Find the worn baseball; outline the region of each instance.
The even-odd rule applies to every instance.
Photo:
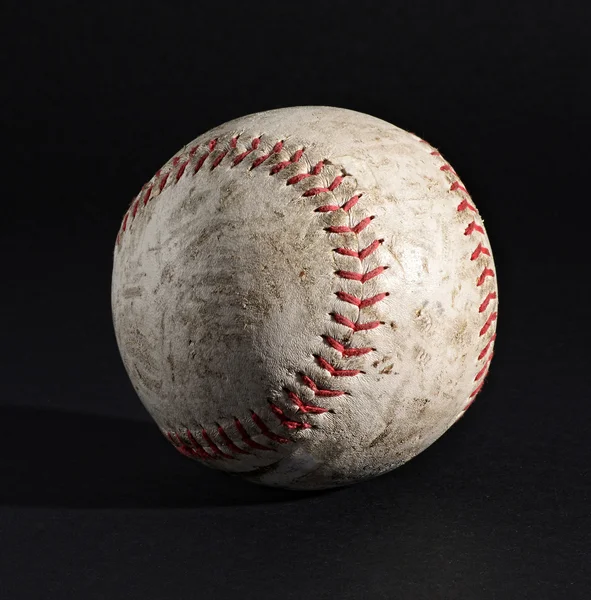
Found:
[[[379,119],[349,110],[325,107],[295,107],[253,114],[219,126],[186,145],[145,184],[125,214],[116,240],[112,286],[114,326],[123,362],[136,391],[161,430],[179,452],[200,462],[265,485],[297,489],[318,489],[348,484],[384,473],[406,462],[430,445],[463,415],[482,387],[492,357],[497,315],[497,287],[491,248],[479,213],[455,170],[425,140]]]

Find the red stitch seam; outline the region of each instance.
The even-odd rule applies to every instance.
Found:
[[[494,342],[496,339],[496,333],[491,336],[491,337],[486,345],[481,352],[478,357],[478,360],[482,360],[486,354],[487,354],[490,347]]]
[[[353,332],[370,330],[378,327],[384,323],[380,321],[371,321],[363,323],[359,322],[354,322],[343,315],[337,313],[333,313],[332,316],[335,321],[340,324],[353,330]]]
[[[388,268],[384,266],[380,266],[366,273],[361,273],[349,271],[340,270],[336,271],[336,275],[341,278],[353,280],[363,283],[381,274],[381,273]]]
[[[296,175],[291,177],[287,180],[286,185],[292,185],[296,184],[305,179],[312,176],[319,175],[324,167],[324,161],[319,161],[308,173],[304,173]]]
[[[270,172],[270,175],[274,175],[278,173],[285,168],[289,166],[298,162],[301,158],[303,154],[305,149],[300,149],[294,153],[294,154],[289,160],[280,162],[273,166]]]
[[[251,170],[256,168],[262,164],[273,154],[279,153],[283,148],[284,141],[281,141],[276,143],[272,150],[267,154],[263,155],[255,160],[249,170]]]
[[[196,451],[197,455],[203,458],[211,459],[216,458],[206,451],[201,444],[198,443],[190,431],[187,429],[185,433],[190,443],[190,447]],[[177,434],[177,437],[181,438]]]
[[[253,139],[251,143],[251,147],[237,156],[232,160],[232,166],[236,166],[259,147],[261,139],[262,138],[258,137]]]
[[[331,376],[336,377],[346,377],[355,376],[359,374],[363,373],[363,371],[356,369],[340,369],[333,366],[332,364],[322,357],[317,354],[315,357],[320,367],[328,371]]]
[[[491,352],[482,368],[477,374],[474,379],[474,381],[478,381],[479,380],[484,376],[487,371],[489,367],[489,364],[492,359],[494,352]]]
[[[238,418],[234,418],[234,422],[235,426],[239,433],[244,443],[250,447],[260,450],[274,451],[274,449],[264,445],[260,444],[252,439]]]
[[[471,210],[469,211],[477,212],[477,209],[465,199],[463,199],[461,203],[458,205],[457,210],[459,212],[466,210]]]
[[[261,431],[261,433],[270,439],[274,441],[282,444],[290,442],[290,440],[275,433],[271,431],[258,414],[251,410],[251,417],[253,421]],[[302,428],[310,427],[310,424],[301,424]],[[285,425],[289,428],[294,428],[289,425]],[[272,411],[276,414],[276,411]]]
[[[335,191],[333,190],[340,186],[344,178],[341,176],[337,176],[333,181],[328,187],[318,187],[312,188],[301,194],[305,197],[311,197],[320,194]]]
[[[212,454],[208,453],[204,447],[197,440],[190,430],[184,430],[188,443],[184,441],[178,433],[172,432],[165,432],[168,438],[178,451],[188,457],[209,460],[218,458],[234,459],[235,457],[222,450],[214,441],[206,430],[202,427],[201,434],[206,444],[211,450]],[[236,445],[221,425],[217,424],[218,433],[226,446],[233,454],[250,454],[250,452]],[[252,416],[255,423],[265,436],[279,443],[286,443],[291,441],[273,433],[257,414],[253,413]],[[235,425],[242,439],[250,447],[261,450],[273,450],[273,449],[255,442],[248,434],[240,421],[235,418]],[[304,403],[298,398],[296,403],[302,412],[315,413],[320,414],[328,409],[311,406]],[[282,416],[288,428],[310,428],[309,424],[301,424],[290,420]]]
[[[230,451],[231,451],[237,454],[250,454],[250,452],[239,447],[234,443],[225,431],[221,425],[217,424],[219,434]]]
[[[353,348],[340,342],[329,335],[325,335],[324,338],[327,343],[344,357],[359,356],[372,352],[375,349],[370,347],[365,347]]]
[[[177,183],[178,182],[184,173],[189,162],[189,159],[185,161],[180,165],[175,178],[176,178]]]
[[[179,435],[172,432],[167,432],[167,437],[176,449],[182,454],[189,457],[198,457],[204,459],[211,459],[215,458],[209,454],[198,444],[189,446],[183,442]]]
[[[324,397],[334,397],[341,396],[345,394],[345,392],[341,390],[319,388],[315,382],[311,378],[304,374],[301,374],[301,377],[304,384],[314,392],[315,396]]]
[[[479,313],[481,313],[485,311],[491,301],[496,299],[498,297],[497,296],[496,292],[489,292],[489,293],[486,297],[482,303],[479,308]]]
[[[470,258],[473,262],[475,260],[482,254],[489,256],[491,255],[490,250],[482,245],[482,243],[479,243],[477,247],[472,254]]]
[[[203,428],[201,433],[203,438],[209,446],[215,455],[225,458],[233,459],[234,457],[222,451],[215,443],[204,428]]]
[[[474,221],[472,221],[467,227],[464,233],[466,236],[470,235],[475,231],[479,233],[484,234],[484,229]]]
[[[378,239],[380,240],[375,240],[369,245],[365,248],[359,251],[344,247],[339,247],[334,249],[334,251],[340,254],[357,258],[364,260],[368,256],[374,252],[384,241],[383,239]]]
[[[479,361],[487,357],[483,365],[476,375],[474,381],[479,383],[469,396],[469,401],[464,407],[464,412],[470,406],[482,388],[493,356],[493,350],[488,354],[496,338],[496,334],[494,332],[478,356]],[[483,256],[491,257],[491,251],[480,242],[469,258],[473,261]],[[488,316],[479,333],[480,337],[485,336],[497,318],[497,312],[493,311]],[[464,235],[469,236],[475,233],[484,234],[484,228],[474,220],[465,228]],[[488,277],[495,278],[494,270],[486,266],[476,281],[477,288],[483,285]],[[485,312],[491,303],[497,299],[497,292],[489,292],[482,302],[479,307],[479,313]],[[476,208],[464,196],[457,208],[457,212],[470,211],[478,214]],[[457,180],[451,183],[450,190],[468,194],[467,189]],[[457,178],[457,173],[449,164],[440,165],[440,170],[448,173]],[[433,150],[430,155],[441,156],[439,152]]]
[[[389,292],[381,293],[375,295],[365,299],[362,299],[346,292],[342,291],[335,292],[339,299],[354,305],[361,309],[368,307],[379,302],[389,295]]]
[[[326,408],[307,404],[294,392],[287,390],[288,396],[300,412],[305,413],[320,414],[324,413],[328,411]]]
[[[270,406],[272,411],[277,416],[280,421],[282,425],[288,429],[307,429],[312,428],[310,424],[306,422],[301,422],[292,420],[287,417],[281,408],[274,403],[270,402]],[[281,443],[290,442],[286,438],[282,438],[273,434],[271,434],[275,437],[270,438]],[[264,431],[265,435],[270,435]]]
[[[479,287],[483,285],[487,277],[495,277],[495,274],[493,270],[487,267],[482,272],[477,281],[477,286]]]
[[[315,212],[333,212],[341,209],[346,212],[350,211],[357,203],[363,194],[357,194],[352,197],[346,202],[341,206],[330,204],[321,206],[315,209]]]
[[[132,218],[136,217],[141,204],[147,205],[156,184],[160,193],[176,168],[175,181],[179,181],[185,173],[189,164],[197,154],[199,144],[195,144],[188,152],[188,158],[181,162],[182,156],[175,156],[171,162],[171,168],[163,174],[159,169],[150,184],[142,187],[143,198],[141,203],[139,195],[132,209]],[[204,428],[201,435],[214,454],[205,451],[187,431],[192,446],[185,445],[177,435],[177,448],[186,453],[211,458],[219,457],[234,458],[218,447]],[[360,311],[379,302],[387,296],[387,291],[367,298],[361,298],[340,290],[336,294],[340,300],[356,305]],[[362,284],[382,274],[387,267],[381,266],[367,272],[339,270],[335,273],[340,278],[358,281]],[[345,358],[355,357],[371,352],[373,348],[354,348],[347,346],[330,336],[324,336],[325,341]],[[356,332],[373,329],[384,323],[380,321],[354,322],[339,313],[332,313],[334,321]],[[362,261],[378,249],[383,240],[375,240],[362,250],[355,250],[345,247],[336,248],[335,252],[347,256],[353,256]],[[368,216],[353,226],[327,226],[326,231],[333,234],[358,234],[370,224],[375,216]],[[339,175],[327,186],[316,186],[303,191],[302,197],[310,197],[333,192],[343,183],[345,175]],[[287,417],[281,408],[270,402],[270,409],[287,429],[305,429],[310,427],[309,423],[295,421]],[[318,364],[332,376],[353,376],[363,372],[356,369],[339,369],[320,356],[316,356]],[[348,213],[357,203],[363,194],[356,194],[342,205],[327,204],[314,209],[321,213],[343,210]],[[298,411],[318,414],[326,412],[326,408],[305,404],[296,393],[288,390],[288,396]],[[320,161],[307,172],[295,175],[287,179],[286,185],[294,185],[310,177],[320,175],[325,165],[325,161]],[[251,412],[253,421],[265,436],[278,443],[285,443],[289,440],[272,432],[257,413]],[[340,390],[319,388],[309,376],[302,375],[303,382],[318,396],[330,397],[345,394]],[[298,163],[303,155],[306,148],[301,148],[294,153],[289,160],[281,161],[270,168],[270,175],[275,175],[291,165]],[[251,154],[259,149],[261,140],[261,136],[252,139],[248,149],[233,157],[232,168],[241,163]],[[239,420],[235,417],[234,424],[244,443],[253,448],[265,450],[273,450],[252,440]],[[209,141],[206,150],[195,163],[193,173],[197,173],[212,154],[218,143],[217,138]],[[217,168],[228,154],[236,149],[239,135],[230,139],[229,148],[219,152],[212,162],[210,170]],[[259,168],[271,155],[282,151],[284,142],[280,140],[272,147],[271,151],[256,158],[249,169]],[[234,453],[249,453],[235,445],[224,429],[218,424],[218,432],[227,447]],[[123,218],[122,231],[126,232],[130,211]],[[121,236],[119,232],[117,239],[118,244]]]
[[[497,312],[492,312],[487,319],[481,330],[479,335],[481,336],[485,335],[488,330],[491,326],[494,321],[496,321],[497,317]]]
[[[351,233],[357,234],[364,230],[371,222],[375,218],[374,216],[370,216],[363,219],[353,227],[345,226],[331,226],[326,229],[329,233],[334,233],[338,234]]]

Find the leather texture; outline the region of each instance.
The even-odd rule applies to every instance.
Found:
[[[112,292],[114,327],[123,362],[137,393],[162,431],[182,453],[214,467],[269,485],[301,489],[333,487],[371,477],[397,467],[426,448],[456,422],[479,391],[492,358],[498,301],[493,259],[483,223],[457,174],[434,148],[416,136],[374,117],[336,107],[294,107],[255,114],[220,125],[187,145],[144,186],[126,213],[115,247]]]

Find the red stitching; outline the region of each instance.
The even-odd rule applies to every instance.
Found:
[[[205,161],[209,156],[211,152],[205,152],[200,158],[196,164],[194,170],[194,174],[195,174],[200,170],[203,165]]]
[[[166,172],[160,181],[158,187],[161,193],[166,184],[168,180],[170,173],[171,172]]]
[[[203,165],[205,161],[211,154],[215,148],[217,144],[217,138],[212,140],[208,144],[208,151],[203,154],[197,162],[194,171],[194,175],[200,170]]]
[[[497,333],[493,334],[488,342],[481,352],[478,357],[478,360],[482,360],[486,354],[487,354],[490,347],[496,339],[496,334]]]
[[[458,205],[457,210],[459,212],[466,210],[470,210],[477,213],[477,209],[466,200],[468,199],[463,199],[461,203]]]
[[[283,141],[281,141],[276,143],[272,150],[267,154],[263,155],[255,160],[251,166],[251,170],[258,167],[262,164],[273,154],[279,153],[283,147]]]
[[[330,389],[318,388],[317,384],[309,377],[307,375],[301,374],[302,379],[304,384],[312,390],[316,396],[323,397],[334,397],[341,396],[345,394],[345,392],[340,390]]]
[[[365,273],[361,273],[349,271],[340,270],[336,271],[336,275],[342,278],[347,279],[358,281],[364,283],[369,280],[379,275],[388,268],[384,266],[380,266],[370,271]]]
[[[364,323],[354,322],[343,315],[338,313],[332,313],[333,319],[338,323],[355,331],[353,332],[370,330],[378,327],[384,323],[380,321],[372,321]]]
[[[493,354],[492,350],[484,364],[473,379],[479,383],[469,396],[470,400],[464,407],[464,412],[471,405],[474,399],[481,389],[489,369]],[[470,256],[471,262],[483,256],[491,257],[491,251],[480,242]],[[486,320],[479,333],[481,337],[485,335],[497,319],[497,311],[492,311]],[[485,312],[491,303],[497,299],[497,292],[490,291],[479,306],[479,313]],[[472,220],[465,229],[464,235],[469,236],[476,232],[481,234],[485,233],[483,227]],[[492,268],[485,267],[476,282],[477,287],[481,287],[485,282],[487,277],[496,277]],[[467,199],[463,197],[457,208],[457,212],[471,211],[477,214],[477,209]],[[482,360],[486,357],[496,338],[496,333],[493,334],[479,354],[478,361]],[[468,194],[467,189],[458,181],[453,181],[450,186],[450,191],[457,191]],[[447,163],[439,167],[441,171],[449,173],[457,178],[457,172]],[[439,152],[433,150],[430,155],[441,156]]]
[[[470,395],[470,399],[474,399],[476,396],[481,390],[484,384],[485,380],[484,377],[480,382],[479,384]],[[464,408],[464,411],[467,410],[472,403],[473,402],[469,402]]]
[[[366,308],[375,304],[379,302],[389,295],[389,292],[381,293],[375,295],[366,299],[362,299],[358,297],[343,291],[337,291],[336,293],[337,297],[342,300],[356,306],[360,309]]]
[[[352,197],[346,202],[342,206],[334,205],[327,205],[321,206],[315,209],[316,212],[333,212],[341,209],[346,212],[350,211],[357,203],[363,194],[357,194]]]
[[[484,234],[484,229],[474,221],[472,221],[467,227],[464,233],[465,236],[470,235],[475,231]]]
[[[482,243],[479,243],[477,247],[474,251],[471,256],[471,260],[473,261],[475,260],[482,254],[489,256],[491,256],[490,250],[482,245]]]
[[[289,429],[295,430],[296,429],[307,429],[312,428],[310,424],[306,422],[301,422],[292,420],[287,417],[280,407],[270,401],[269,403],[272,411],[278,418],[283,426]],[[280,438],[280,436],[275,436],[280,439],[271,438],[277,441],[284,440],[284,442],[279,443],[285,443],[291,441],[285,438]],[[277,434],[271,434],[274,436]]]
[[[286,185],[294,185],[307,178],[320,174],[324,165],[324,161],[320,161],[307,173],[303,173],[295,175],[291,177],[287,180]]]
[[[206,430],[202,427],[201,432],[203,439],[212,452],[211,454],[198,442],[190,430],[184,430],[188,443],[183,440],[178,433],[169,431],[165,434],[177,450],[186,456],[207,460],[223,458],[228,459],[234,459],[235,457],[223,451],[215,442]],[[289,443],[291,440],[272,432],[258,414],[251,410],[251,416],[255,424],[266,437],[278,443]],[[233,418],[237,430],[244,443],[250,447],[259,450],[275,451],[274,449],[260,444],[252,439],[238,418]],[[221,425],[216,424],[219,435],[229,450],[235,454],[250,454],[250,452],[236,445]],[[271,407],[275,415],[279,417],[282,424],[289,429],[306,429],[312,426],[307,423],[301,423],[288,419],[277,406]],[[319,413],[326,412],[326,409],[305,404],[296,396],[293,401],[303,413]]]
[[[236,166],[241,162],[249,155],[259,147],[261,138],[257,137],[252,140],[251,144],[251,148],[240,154],[234,158],[232,162],[232,166]]]
[[[312,188],[308,190],[301,195],[304,197],[311,197],[319,194],[333,191],[340,186],[344,178],[344,177],[338,175],[328,187],[320,187]]]
[[[454,191],[459,190],[467,194],[468,194],[468,190],[461,184],[457,181],[456,181],[451,184],[450,191]]]
[[[221,425],[217,424],[218,428],[218,432],[220,436],[223,440],[227,447],[233,452],[239,454],[251,454],[251,453],[237,446],[231,439],[225,431]]]
[[[209,169],[213,171],[221,162],[228,152],[228,150],[223,150],[225,151],[220,152],[213,161],[211,167]]]
[[[190,447],[196,451],[197,455],[203,458],[212,459],[216,457],[213,456],[206,451],[201,444],[198,443],[192,434],[190,430],[186,429],[185,433],[190,443]],[[177,437],[181,438],[177,434]]]
[[[482,328],[479,335],[481,336],[485,335],[488,330],[492,324],[497,318],[497,312],[494,312],[490,314]]]
[[[479,308],[479,313],[481,313],[485,311],[491,301],[497,298],[497,296],[496,292],[489,292],[489,293],[482,303]]]
[[[320,367],[328,371],[331,376],[338,377],[349,377],[358,375],[363,373],[363,371],[356,369],[339,369],[335,367],[325,359],[318,355],[315,357]]]
[[[344,233],[352,233],[357,234],[364,230],[371,222],[376,216],[370,216],[363,219],[353,227],[345,226],[332,226],[327,228],[326,230],[331,233],[343,234]]]
[[[162,192],[173,172],[177,183],[183,177],[189,164],[197,155],[200,145],[196,144],[189,149],[185,159],[178,155],[173,158],[167,171],[159,170],[152,179],[152,183],[146,184],[132,205],[131,216],[135,218],[141,205],[146,205],[151,198],[155,184]],[[235,458],[219,447],[203,427],[201,435],[213,454],[208,453],[187,430],[190,445],[185,444],[178,435],[176,439],[169,433],[169,438],[179,450],[188,455],[204,458]],[[341,342],[331,336],[325,335],[324,340],[345,359],[363,355],[375,350],[368,347],[357,348]],[[342,291],[335,292],[338,298],[356,306],[360,311],[379,302],[389,295],[387,291],[367,298],[362,298]],[[336,276],[363,284],[383,273],[388,266],[380,266],[366,272],[345,270],[336,270]],[[385,240],[381,239],[372,242],[360,251],[341,246],[334,249],[335,253],[356,258],[362,261],[375,252]],[[333,320],[355,332],[370,330],[382,325],[383,321],[355,322],[338,313],[332,313]],[[376,218],[372,215],[351,226],[332,226],[324,228],[329,234],[359,234]],[[311,427],[310,423],[291,420],[278,405],[271,402],[270,407],[283,426],[289,429],[306,429]],[[337,175],[328,186],[315,186],[303,191],[302,197],[310,197],[335,191],[343,182],[347,175]],[[303,413],[319,414],[327,412],[328,408],[306,404],[294,391],[288,391],[288,397],[298,410]],[[315,212],[324,213],[342,210],[347,213],[357,204],[362,195],[358,192],[341,205],[327,204],[316,208]],[[320,356],[316,356],[317,363],[334,377],[354,376],[364,372],[356,369],[339,369]],[[309,376],[301,374],[302,382],[319,397],[333,397],[345,394],[342,390],[320,388]],[[320,175],[326,165],[325,161],[318,161],[308,172],[293,175],[287,179],[286,185],[294,185],[311,177]],[[278,443],[286,443],[290,440],[272,432],[258,414],[251,410],[251,418],[263,435]],[[238,418],[233,418],[236,429],[246,446],[260,450],[274,450],[254,441]],[[301,147],[288,159],[272,165],[268,173],[273,176],[286,168],[299,162],[306,149]],[[231,162],[232,168],[241,163],[250,155],[260,149],[261,135],[252,139],[246,150],[234,156]],[[204,151],[194,164],[193,173],[197,173],[211,156],[218,145],[218,139],[214,138],[207,143]],[[210,170],[217,168],[230,153],[236,150],[239,136],[235,135],[230,141],[227,148],[221,150],[212,160]],[[250,454],[236,445],[222,426],[217,424],[218,433],[225,446],[234,454]],[[252,162],[250,169],[258,168],[273,155],[283,151],[284,141],[279,141],[266,153],[261,155]],[[123,233],[129,227],[129,209],[123,218],[122,229]],[[120,242],[120,233],[116,238]]]
[[[179,452],[184,455],[192,458],[196,456],[203,459],[210,459],[215,458],[207,453],[197,442],[195,446],[190,446],[184,443],[178,434],[174,434],[173,432],[167,432],[166,434],[169,440],[173,445]],[[174,437],[172,437],[176,435],[176,441]]]
[[[270,439],[274,441],[282,444],[291,442],[286,438],[272,432],[269,428],[259,416],[253,411],[251,411],[251,417],[253,421],[261,431],[261,433]],[[307,428],[304,426],[310,427],[310,424],[302,424],[302,427]],[[288,425],[283,424],[289,428],[295,428]]]
[[[479,287],[483,285],[487,277],[495,277],[495,274],[493,270],[487,267],[483,271],[479,277],[476,285]]]
[[[340,254],[347,256],[355,257],[364,260],[368,256],[374,252],[384,241],[384,239],[378,239],[380,240],[375,240],[363,250],[359,251],[344,247],[335,248],[334,251]]]
[[[293,156],[289,160],[280,162],[273,166],[270,172],[271,175],[275,175],[285,168],[289,166],[298,162],[301,158],[304,152],[304,149],[299,149],[301,150],[296,151]]]
[[[186,169],[186,166],[189,164],[190,160],[188,159],[185,161],[180,165],[176,175],[176,181],[178,182],[184,173]]]
[[[149,185],[146,190],[144,195],[143,202],[144,206],[147,205],[147,204],[150,199],[153,188],[153,185]]]
[[[485,375],[488,370],[490,361],[491,361],[494,354],[495,353],[491,352],[486,361],[483,367],[477,374],[474,379],[474,381],[478,381],[480,379]]]
[[[233,459],[234,457],[223,452],[215,443],[204,428],[202,430],[202,436],[211,449],[214,453],[214,454],[219,456],[225,458]],[[187,431],[188,435],[191,433]]]
[[[235,426],[239,433],[244,443],[251,447],[255,449],[271,451],[275,451],[274,449],[263,445],[258,443],[251,438],[246,430],[238,418],[234,418],[234,422]]]
[[[288,390],[288,396],[297,407],[302,413],[321,414],[329,411],[327,408],[311,405],[304,403],[298,395],[294,392]]]
[[[336,350],[344,357],[360,356],[371,352],[376,349],[369,347],[365,347],[353,348],[348,345],[343,344],[329,335],[323,336],[325,340],[330,346]]]

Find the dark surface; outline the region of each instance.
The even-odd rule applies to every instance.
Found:
[[[591,428],[588,221],[583,213],[589,202],[589,4],[568,3],[459,3],[364,3],[349,5],[139,3],[134,9],[122,3],[14,3],[3,20],[2,45],[4,159],[2,217],[3,294],[2,391],[0,397],[0,599],[7,600],[223,598],[259,599],[589,599],[591,586],[590,437]],[[110,273],[113,242],[123,213],[143,182],[184,143],[215,125],[250,112],[297,104],[333,104],[370,113],[420,134],[442,151],[461,175],[485,219],[497,263],[501,304],[498,343],[489,381],[467,416],[427,451],[397,471],[365,483],[332,492],[300,494],[258,488],[207,469],[178,456],[149,421],[124,372],[115,343],[110,316]]]

